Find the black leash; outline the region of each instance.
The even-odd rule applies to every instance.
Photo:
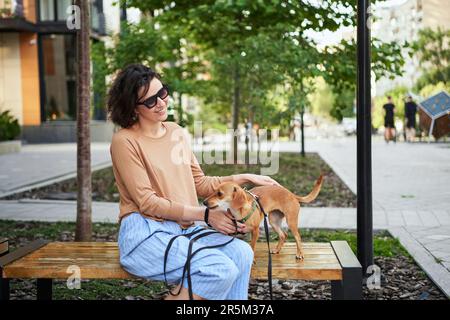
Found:
[[[254,197],[256,200],[260,209],[264,215],[264,226],[266,237],[267,244],[268,248],[268,278],[270,295],[270,299],[273,300],[273,293],[272,286],[273,288],[272,281],[272,257],[270,249],[270,245],[269,232],[267,219],[268,217],[263,208],[263,207],[260,202],[258,197],[255,195]]]
[[[193,295],[191,275],[191,271],[190,267],[192,258],[200,251],[206,249],[212,249],[221,247],[226,245],[232,242],[235,238],[234,236],[229,240],[224,243],[211,246],[202,247],[193,252],[192,251],[194,243],[199,239],[209,235],[222,233],[215,231],[207,231],[208,229],[202,228],[187,234],[174,236],[169,242],[165,252],[164,259],[164,281],[167,288],[169,288],[168,281],[167,283],[166,271],[168,255],[171,247],[173,243],[178,237],[182,236],[190,238],[190,237],[195,235],[202,231],[206,231],[208,232],[203,233],[196,236],[190,240],[188,249],[187,258],[185,265],[184,265],[182,277],[180,281],[180,287],[177,293],[174,293],[169,289],[169,294],[176,296],[180,294],[183,282],[187,274],[188,287],[189,295],[190,300],[193,300]]]
[[[243,188],[245,192],[247,192],[254,200],[257,204],[264,216],[264,226],[266,238],[268,249],[268,278],[270,295],[270,299],[273,300],[273,296],[272,273],[272,258],[270,248],[270,236],[268,226],[268,221],[267,223],[268,216],[259,200],[259,197],[251,192],[245,188]],[[254,206],[251,207],[253,207],[250,213],[241,221],[245,222],[251,215],[255,210],[254,211]]]
[[[169,252],[172,245],[175,240],[179,237],[183,236],[188,238],[206,229],[198,229],[198,230],[191,232],[192,233],[178,235],[171,238],[167,246],[164,257],[164,270],[163,268],[164,274],[164,281],[166,288],[169,288],[169,287],[166,274],[167,261]],[[186,264],[183,270],[182,281],[184,280],[186,269]],[[181,286],[180,289],[176,295],[179,295],[181,290]],[[169,291],[170,295],[175,295],[171,292],[170,288]]]
[[[176,296],[180,294],[185,277],[187,273],[187,277],[189,296],[190,300],[193,300],[193,293],[190,267],[192,258],[201,250],[218,248],[227,245],[233,241],[238,233],[236,220],[233,220],[236,230],[236,232],[230,240],[224,243],[216,245],[202,247],[193,252],[192,249],[195,242],[199,239],[212,234],[221,233],[216,231],[209,231],[205,228],[202,228],[187,234],[177,235],[171,238],[167,246],[164,257],[164,282],[167,289],[168,287],[169,294]],[[183,269],[183,273],[180,282],[180,287],[177,293],[174,294],[169,288],[166,275],[167,260],[168,258],[169,252],[174,241],[179,237],[183,236],[189,238],[197,234],[202,231],[207,231],[194,237],[190,240],[188,250],[186,262]],[[264,215],[264,226],[268,249],[268,276],[270,299],[273,300],[272,279],[272,262],[270,248],[269,230],[268,227],[267,216],[257,196],[249,192],[256,201],[261,211]]]

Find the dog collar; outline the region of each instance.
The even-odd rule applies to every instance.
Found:
[[[252,204],[252,209],[250,211],[243,219],[239,220],[239,222],[244,223],[250,218],[255,211],[257,206],[257,200],[256,202],[257,196],[252,193],[249,191],[244,187],[243,190],[252,196],[253,199]]]
[[[252,208],[250,212],[242,219],[238,222],[244,223],[250,218],[255,211],[256,207],[256,202],[254,199],[252,202]]]

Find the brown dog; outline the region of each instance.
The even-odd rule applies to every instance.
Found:
[[[243,189],[237,184],[232,182],[228,182],[221,184],[213,194],[204,200],[204,204],[210,208],[220,207],[224,209],[229,209],[237,221],[244,221],[247,226],[251,229],[251,246],[254,252],[256,243],[259,236],[259,227],[261,222],[264,217],[258,206],[252,194],[258,197],[263,208],[269,217],[269,222],[272,227],[279,235],[279,240],[276,249],[272,253],[279,253],[285,242],[287,235],[281,228],[282,219],[285,217],[288,226],[295,238],[297,249],[296,259],[303,259],[303,254],[300,235],[298,229],[298,218],[300,207],[300,203],[308,203],[316,199],[320,191],[323,179],[322,174],[315,184],[311,193],[304,197],[298,196],[281,186],[259,186],[252,189],[249,192]]]

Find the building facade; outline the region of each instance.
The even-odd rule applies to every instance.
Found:
[[[374,11],[374,15],[376,19],[372,26],[372,36],[387,42],[393,41],[402,45],[405,41],[412,42],[418,39],[418,34],[419,30],[427,28],[435,29],[439,27],[445,30],[450,29],[450,0],[406,0],[402,3],[396,6],[379,4]],[[410,58],[405,50],[403,53],[405,59],[404,74],[392,80],[387,78],[380,79],[376,84],[376,90],[375,94],[378,96],[385,94],[385,92],[398,86],[405,86],[410,89],[421,75],[420,65],[417,57]]]
[[[22,126],[22,140],[29,142],[76,142],[76,111],[77,107],[76,88],[76,61],[75,30],[69,28],[67,21],[68,17],[73,14],[72,0],[0,0],[0,110],[10,110]],[[104,41],[112,34],[118,31],[120,10],[112,5],[114,0],[92,0],[91,5],[91,37],[93,41]],[[92,129],[93,141],[107,140],[112,133],[111,125],[106,124],[104,113],[93,112]],[[105,16],[105,10],[109,16]]]

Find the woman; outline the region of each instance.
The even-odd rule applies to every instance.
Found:
[[[209,177],[204,175],[183,131],[176,123],[166,122],[169,91],[154,71],[140,64],[135,64],[125,68],[118,74],[111,87],[108,98],[108,110],[111,120],[123,128],[113,135],[110,149],[116,182],[120,195],[120,227],[118,239],[121,265],[130,273],[143,278],[164,281],[164,256],[168,243],[174,236],[185,235],[204,227],[194,225],[194,221],[205,221],[205,208],[198,206],[197,196],[206,197],[222,182],[231,181],[241,184],[249,182],[258,185],[279,184],[269,177],[249,174],[241,174],[224,177]],[[215,249],[202,250],[191,260],[191,274],[193,294],[194,299],[247,299],[250,274],[253,258],[253,252],[247,243],[237,238],[226,246]],[[195,242],[193,249],[223,243],[231,239],[228,235],[236,231],[232,216],[221,208],[210,209],[207,222],[219,233],[202,238]],[[189,238],[180,236],[172,243],[167,262],[166,275],[169,283],[177,283],[181,280],[188,250]],[[187,282],[185,278],[174,291],[182,290],[178,296],[167,295],[166,299],[189,299]],[[247,232],[244,224],[237,223],[238,232]]]

